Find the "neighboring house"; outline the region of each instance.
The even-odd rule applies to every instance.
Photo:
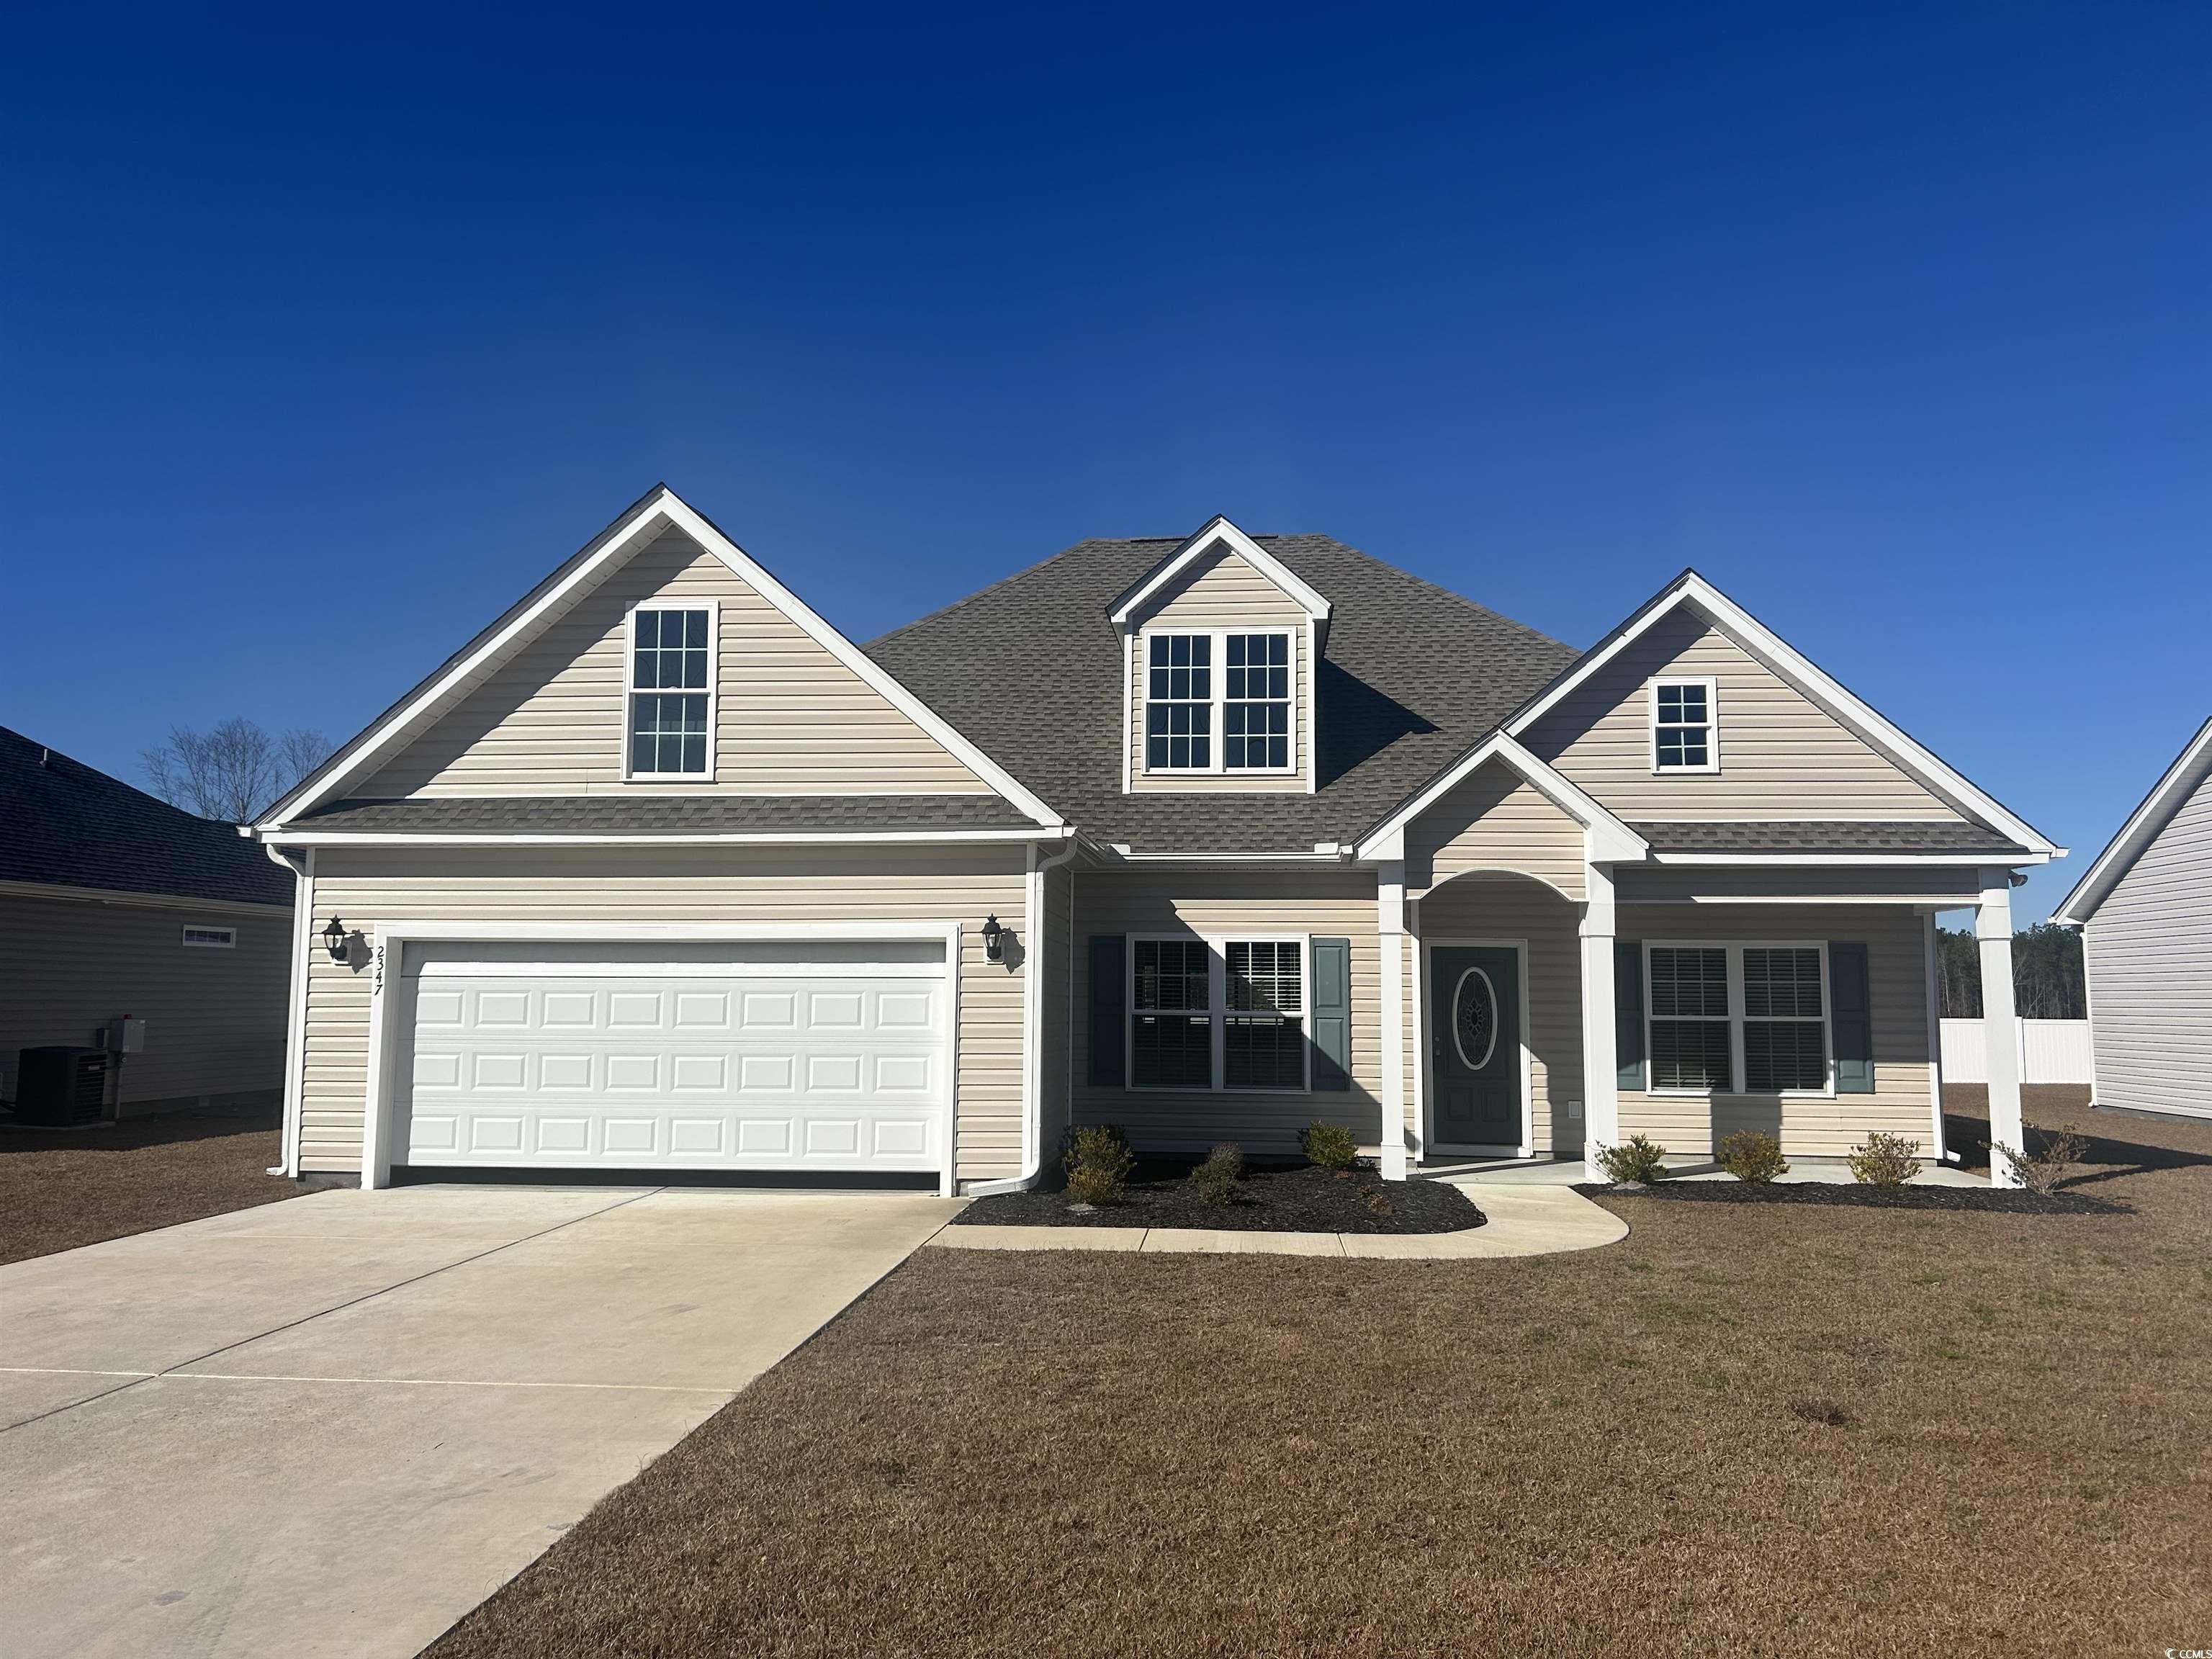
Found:
[[[2053,920],[2082,930],[2096,1105],[2212,1117],[2212,720],[2207,720],[2064,901]]]
[[[1323,536],[1251,537],[1218,518],[1187,539],[1087,541],[860,649],[665,488],[653,489],[336,755],[254,829],[296,864],[316,945],[299,964],[287,1158],[295,1169],[362,1171],[365,1182],[498,1170],[823,1171],[975,1191],[1034,1179],[1073,1124],[1110,1121],[1162,1150],[1231,1139],[1281,1154],[1314,1119],[1347,1124],[1387,1172],[1467,1157],[1566,1158],[1644,1132],[1692,1163],[1738,1127],[1776,1131],[1793,1157],[1835,1158],[1875,1128],[1942,1146],[1932,967],[1936,911],[1976,906],[1993,978],[2008,986],[2013,872],[2063,851],[1872,710],[1692,572],[1674,580],[1591,650],[1581,653]],[[1990,1087],[2000,1138],[2017,1139],[2017,1079]]]
[[[0,1096],[15,1100],[20,1050],[34,1046],[106,1047],[109,1022],[125,1017],[145,1021],[143,1048],[124,1055],[109,1085],[109,1112],[131,1115],[210,1104],[275,1104],[282,1097],[295,883],[235,826],[195,817],[13,732],[0,727]]]

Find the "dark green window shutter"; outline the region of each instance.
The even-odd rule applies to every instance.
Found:
[[[1314,1050],[1311,1085],[1316,1091],[1339,1092],[1349,1090],[1350,1030],[1349,939],[1337,938],[1312,939],[1311,994],[1310,1018]]]
[[[1088,1080],[1092,1085],[1119,1088],[1125,1085],[1126,943],[1122,935],[1094,935],[1090,938],[1089,1028]]]
[[[1875,1086],[1871,1037],[1868,946],[1860,942],[1831,942],[1828,946],[1832,1038],[1838,1093],[1873,1093]]]
[[[1614,981],[1617,1088],[1638,1092],[1645,1089],[1645,1033],[1643,998],[1644,980],[1641,944],[1635,941],[1616,941],[1614,948]]]

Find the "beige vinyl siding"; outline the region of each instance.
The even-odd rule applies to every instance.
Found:
[[[1523,734],[1526,745],[1623,819],[1958,818],[1960,814],[1700,616],[1682,606],[1658,621]],[[1719,771],[1709,774],[1653,775],[1648,684],[1665,675],[1715,679]]]
[[[1448,793],[1408,830],[1406,839],[1407,882],[1412,890],[1439,885],[1471,870],[1504,870],[1526,873],[1547,883],[1577,902],[1585,896],[1585,836],[1581,825],[1504,764],[1492,761]]]
[[[978,928],[988,913],[1026,938],[1024,848],[876,849],[875,856],[843,849],[597,849],[520,854],[513,849],[320,850],[315,888],[319,914],[339,915],[374,943],[380,924],[396,921],[576,923],[850,923],[925,921],[960,924],[964,945],[957,989],[956,1173],[964,1182],[1016,1176],[1022,1150],[1022,967],[988,962]],[[305,1170],[358,1170],[362,1155],[371,994],[369,969],[334,963],[318,950],[310,968],[301,1154]]]
[[[1119,1123],[1140,1147],[1191,1150],[1231,1139],[1256,1153],[1281,1157],[1297,1152],[1298,1129],[1318,1118],[1344,1124],[1370,1151],[1377,1146],[1381,1123],[1380,985],[1374,876],[1370,871],[1320,870],[1292,872],[1205,872],[1080,873],[1076,881],[1073,1048],[1075,1121]],[[1297,933],[1350,939],[1352,1090],[1342,1092],[1163,1091],[1094,1087],[1089,1078],[1090,937],[1132,934],[1191,934],[1214,939]]]
[[[2098,1104],[2212,1117],[2212,775],[2207,775],[2099,904],[2085,931]]]
[[[1901,903],[1978,903],[1979,872],[1972,866],[1793,866],[1739,867],[1705,866],[1615,866],[1616,898],[1619,902],[1678,903],[1728,899],[1765,900],[1804,897],[1893,900]]]
[[[1198,559],[1141,620],[1133,653],[1130,720],[1132,787],[1138,790],[1304,791],[1310,763],[1311,709],[1306,613],[1295,600],[1238,555],[1220,552]],[[1146,774],[1145,765],[1147,634],[1190,629],[1284,631],[1290,636],[1293,770],[1288,774]],[[1212,672],[1218,678],[1226,671],[1218,652]],[[1214,732],[1217,750],[1222,734]]]
[[[366,797],[727,792],[749,794],[991,793],[967,767],[711,554],[672,527],[612,574],[352,792]],[[629,612],[640,602],[659,598],[718,602],[714,778],[646,784],[623,781]]]
[[[0,894],[0,1067],[12,1098],[20,1048],[33,1045],[98,1046],[94,1036],[111,1018],[127,1014],[147,1021],[144,1051],[123,1060],[121,1100],[124,1114],[251,1097],[274,1101],[283,1086],[292,923],[289,908],[179,908],[127,902]],[[237,943],[231,948],[185,946],[181,937],[185,927],[234,928]]]
[[[1710,1161],[1719,1139],[1741,1128],[1778,1133],[1786,1156],[1836,1160],[1877,1129],[1917,1140],[1924,1156],[1933,1155],[1924,923],[1909,907],[1862,906],[1620,906],[1617,936],[1623,940],[1723,943],[1750,939],[1789,942],[1861,941],[1867,944],[1875,1089],[1872,1094],[1842,1094],[1831,1098],[1784,1098],[1772,1095],[1663,1096],[1623,1090],[1618,1097],[1621,1137],[1644,1133],[1663,1146],[1679,1165]]]
[[[1433,1051],[1428,947],[1437,941],[1524,941],[1528,1084],[1534,1156],[1577,1156],[1583,1119],[1576,1111],[1582,1100],[1579,906],[1529,878],[1475,875],[1462,878],[1421,897],[1414,913],[1420,938],[1411,942],[1419,972],[1409,975],[1407,1051],[1414,1124],[1427,1144],[1429,1079]]]

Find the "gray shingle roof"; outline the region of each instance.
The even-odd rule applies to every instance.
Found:
[[[1033,829],[1030,817],[994,795],[870,796],[564,797],[518,796],[491,798],[428,797],[406,799],[346,799],[299,818],[292,827],[301,831],[368,834],[702,835],[761,832]]]
[[[2020,856],[2027,851],[2003,836],[1976,823],[1934,820],[1899,821],[1635,823],[1629,826],[1657,852],[1817,854],[1985,854],[2002,858]]]
[[[867,653],[1052,806],[1097,839],[1151,851],[1310,850],[1316,842],[1349,842],[1380,819],[1579,656],[1572,648],[1325,536],[1256,536],[1255,539],[1334,605],[1316,685],[1322,716],[1319,787],[1314,793],[1121,793],[1121,648],[1107,614],[1109,603],[1180,544],[1180,538],[1088,541],[871,643]]]
[[[199,817],[0,726],[0,881],[287,906],[294,900],[295,881],[231,824]]]

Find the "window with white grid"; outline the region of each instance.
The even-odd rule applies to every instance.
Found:
[[[1212,770],[1212,720],[1214,696],[1212,635],[1201,633],[1153,634],[1146,641],[1146,763],[1147,770]]]
[[[626,772],[630,779],[703,778],[712,775],[711,720],[715,614],[709,607],[641,606],[631,613],[627,686]]]
[[[1291,703],[1289,635],[1285,633],[1230,633],[1225,639],[1225,696],[1223,725],[1224,767],[1230,769],[1286,769],[1291,764]]]
[[[1711,678],[1657,680],[1650,690],[1653,769],[1656,772],[1704,772],[1717,770],[1717,734],[1715,717],[1716,684]]]

